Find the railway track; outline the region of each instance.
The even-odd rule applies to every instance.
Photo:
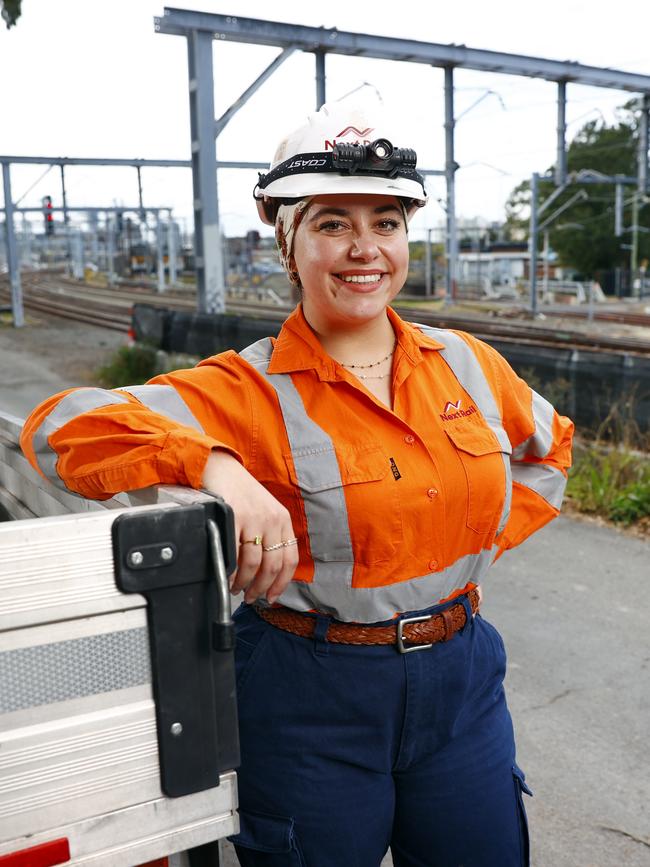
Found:
[[[633,325],[650,328],[650,314],[630,311],[596,310],[592,310],[591,319],[594,321],[611,322],[623,325]],[[573,319],[582,321],[586,321],[590,318],[588,310],[582,309],[566,309],[562,310],[544,309],[544,315],[547,317],[559,317]],[[650,309],[650,305],[646,308]]]
[[[131,325],[131,310],[134,303],[146,303],[153,306],[193,312],[197,302],[190,290],[179,290],[157,293],[149,286],[133,283],[108,288],[83,284],[59,274],[41,272],[37,274],[24,274],[22,280],[25,308],[105,327],[126,333]],[[395,305],[396,309],[404,318],[430,325],[468,331],[482,339],[555,348],[561,346],[568,349],[627,353],[646,356],[650,354],[650,340],[643,336],[613,336],[527,322],[519,320],[490,319],[476,315],[459,315]],[[281,322],[291,310],[291,306],[271,306],[257,302],[238,299],[228,301],[228,311],[234,314],[254,316]],[[597,313],[596,319],[622,324],[650,327],[650,315],[627,312],[602,311]],[[9,287],[6,277],[0,277],[0,305],[10,302]],[[582,315],[576,311],[568,311],[569,316]]]

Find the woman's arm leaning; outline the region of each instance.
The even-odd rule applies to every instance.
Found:
[[[234,352],[205,361],[200,367],[157,377],[145,385],[112,390],[85,388],[70,390],[51,397],[34,410],[25,423],[21,439],[22,448],[34,467],[52,483],[91,499],[105,499],[119,492],[161,484],[174,484],[206,489],[223,497],[234,510],[238,541],[261,537],[265,548],[294,538],[289,512],[244,468],[251,465],[257,427],[252,399]],[[264,552],[261,545],[241,544],[239,551],[238,569],[232,579],[233,592],[246,591],[246,602],[263,595],[272,600],[285,588],[294,573],[298,558],[295,544]]]

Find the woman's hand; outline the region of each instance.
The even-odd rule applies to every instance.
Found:
[[[208,459],[203,476],[203,488],[223,498],[234,511],[236,539],[239,545],[238,567],[231,577],[231,593],[245,592],[244,600],[250,604],[260,597],[265,597],[270,604],[279,597],[291,580],[298,563],[297,544],[266,552],[262,548],[295,539],[289,512],[231,455],[224,451],[214,450]],[[261,536],[262,544],[243,543],[252,541]]]

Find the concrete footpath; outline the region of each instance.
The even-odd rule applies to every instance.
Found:
[[[518,741],[518,760],[535,795],[526,801],[532,831],[532,867],[650,867],[650,543],[598,524],[561,517],[497,563],[485,585],[483,613],[502,631],[509,657],[507,691]],[[42,317],[36,327],[20,331],[0,327],[0,408],[24,417],[38,400],[61,389],[91,381],[89,374],[124,337],[103,330]],[[224,867],[236,865],[231,846],[224,845]],[[388,855],[383,867],[392,863]]]

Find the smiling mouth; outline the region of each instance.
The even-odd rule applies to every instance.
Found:
[[[352,284],[373,284],[379,282],[384,275],[384,272],[375,272],[370,274],[356,274],[352,275],[334,274],[338,279],[345,283]]]

